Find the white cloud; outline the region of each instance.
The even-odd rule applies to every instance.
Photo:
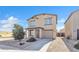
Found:
[[[63,18],[59,20],[58,19],[58,23],[64,23],[65,21],[65,19]]]
[[[60,18],[62,19],[58,20],[57,29],[59,31],[64,28],[64,24],[66,20],[65,18]]]
[[[58,31],[59,31],[65,27],[63,26],[59,26],[57,27]]]
[[[5,20],[1,20],[0,23],[0,31],[12,31],[13,25],[19,22],[19,19],[13,16],[9,16],[11,17],[7,17],[9,18]]]

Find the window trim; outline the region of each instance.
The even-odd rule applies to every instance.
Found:
[[[33,20],[29,22],[30,27],[35,27],[36,26],[36,22],[37,21]],[[34,21],[34,25],[33,23]]]
[[[44,25],[52,25],[52,18],[50,17],[44,19]],[[46,24],[46,20],[51,20],[49,23],[49,24],[48,23]],[[49,18],[50,18],[50,19]],[[51,23],[50,23],[51,22]]]

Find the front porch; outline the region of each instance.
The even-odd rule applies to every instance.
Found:
[[[34,27],[36,28],[26,28],[26,34],[28,39],[31,35],[32,36],[35,38],[42,38],[43,28],[39,27]]]

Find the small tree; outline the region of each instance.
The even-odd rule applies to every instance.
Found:
[[[1,34],[0,36],[1,38]]]
[[[15,40],[19,40],[20,41],[24,38],[24,34],[23,27],[17,24],[14,24],[13,34],[13,38],[14,36]]]

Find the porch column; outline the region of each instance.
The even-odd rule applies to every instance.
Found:
[[[27,37],[27,29],[25,32],[24,39],[28,38]]]
[[[29,34],[29,30],[27,30],[26,29],[24,38],[27,39],[29,35],[27,34]]]
[[[28,30],[26,30],[26,38],[28,38]]]
[[[39,29],[39,35],[41,39],[42,37],[42,29]]]
[[[36,38],[36,29],[32,30],[35,32],[33,33],[35,38]]]
[[[28,30],[27,31],[27,38],[29,38],[31,34],[29,33],[32,31]]]

